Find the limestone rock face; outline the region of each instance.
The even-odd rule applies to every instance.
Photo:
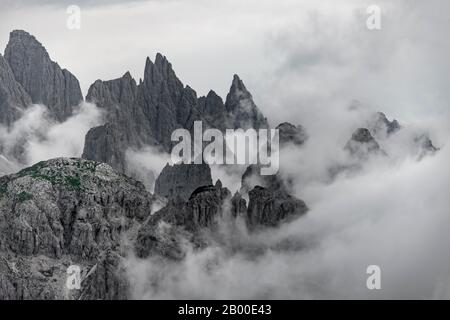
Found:
[[[19,82],[31,98],[32,103],[43,104],[48,107],[51,116],[60,121],[67,119],[72,113],[74,107],[78,105],[83,99],[79,83],[75,76],[66,69],[61,69],[57,63],[51,60],[46,50],[36,38],[25,31],[17,30],[10,33],[10,38],[5,50],[5,56],[17,82]]]
[[[125,158],[125,154],[121,151],[126,148],[127,143],[125,137],[123,136],[124,132],[118,128],[116,124],[108,123],[107,124],[90,129],[86,135],[86,141],[90,142],[84,146],[83,158],[88,159],[96,159],[96,161],[110,164],[113,167],[122,172],[124,172],[126,167]]]
[[[109,81],[97,81],[90,87],[86,100],[95,103],[106,112],[108,123],[103,126],[91,129],[86,137],[83,158],[98,161],[105,161],[118,169],[123,171],[126,166],[123,159],[125,153],[128,148],[138,149],[146,145],[157,146],[161,151],[170,152],[175,143],[170,140],[174,129],[183,128],[192,132],[195,121],[202,121],[204,129],[211,128],[216,128],[222,131],[226,129],[267,127],[267,122],[254,103],[250,94],[239,77],[235,76],[225,104],[219,96],[211,90],[206,97],[197,98],[196,92],[188,86],[184,86],[175,73],[169,61],[162,54],[157,54],[154,64],[148,57],[145,64],[144,78],[138,85],[128,72],[121,78]],[[109,143],[114,136],[115,146]]]
[[[247,214],[248,227],[251,229],[263,227],[275,227],[281,224],[281,223],[289,221],[306,213],[308,209],[306,205],[303,201],[292,196],[283,191],[275,191],[265,187],[257,186],[249,192],[249,202]]]
[[[240,217],[244,217],[244,219],[247,212],[247,203],[246,201],[239,192],[236,192],[233,196],[231,200],[231,207],[232,211],[231,212],[233,217],[235,218]]]
[[[252,128],[257,129],[264,128],[268,128],[268,124],[267,120],[259,110],[253,101],[252,95],[251,95],[238,75],[234,75],[232,85],[226,99],[225,106],[228,113],[228,122],[234,129],[241,128],[245,129]]]
[[[26,298],[35,299],[47,297],[64,298],[66,270],[70,264],[80,265],[84,277],[82,289],[75,298],[98,299],[117,299],[126,297],[126,286],[120,273],[121,258],[124,252],[123,238],[132,227],[141,223],[150,214],[153,197],[147,192],[142,184],[115,171],[108,165],[80,159],[59,158],[39,163],[18,173],[0,178],[0,269],[5,259],[8,272],[0,274],[3,279],[0,289],[0,298]]]
[[[11,69],[4,57],[0,54],[0,124],[8,126],[21,117],[22,111],[26,109],[31,103],[31,99],[21,84],[17,82]]]
[[[155,194],[171,199],[186,201],[197,188],[204,186],[212,185],[211,171],[208,164],[185,164],[181,163],[172,166],[168,164],[164,167],[162,171],[156,180],[155,185]]]

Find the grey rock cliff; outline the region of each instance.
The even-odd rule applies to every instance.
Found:
[[[18,165],[8,159],[2,155],[0,153],[0,177],[4,175],[13,173],[18,171],[19,169]]]
[[[142,184],[115,171],[109,165],[78,159],[61,158],[39,163],[16,174],[0,178],[0,268],[1,272],[0,299],[33,299],[48,298],[59,299],[66,298],[65,291],[66,268],[71,264],[79,265],[83,271],[82,291],[76,293],[72,298],[94,299],[118,299],[127,297],[127,286],[120,268],[125,250],[123,238],[129,236],[128,231],[146,219],[150,214],[153,197],[147,192]]]
[[[37,41],[35,37],[24,31],[20,30],[15,30],[10,33],[10,38],[5,50],[5,57],[14,75],[17,82],[19,82],[29,95],[33,103],[47,105],[51,116],[60,121],[67,119],[72,113],[74,107],[78,105],[83,99],[79,83],[75,76],[66,69],[61,69],[57,63],[51,60],[48,53],[41,43]]]
[[[155,194],[171,199],[177,200],[178,199],[184,201],[188,200],[194,190],[203,186],[207,186],[212,184],[211,171],[208,164],[185,164],[181,163],[172,166],[168,164],[164,167],[162,171],[156,180],[155,185]]]
[[[124,173],[126,167],[125,158],[125,153],[123,152],[128,144],[125,135],[124,137],[125,132],[119,128],[117,124],[107,123],[104,125],[96,127],[89,130],[85,138],[86,143],[83,152],[83,158],[88,159],[94,159],[99,162],[107,163]]]
[[[415,146],[417,147],[417,151],[419,159],[419,160],[428,155],[432,155],[439,151],[440,149],[434,146],[434,145],[428,134],[424,133],[417,136],[414,139]]]
[[[170,200],[167,206],[155,213],[140,229],[136,240],[135,249],[138,256],[142,258],[150,256],[157,256],[176,260],[181,259],[185,256],[186,248],[201,249],[213,244],[222,243],[224,234],[218,231],[226,226],[225,238],[230,235],[238,220],[243,221],[250,231],[271,227],[276,227],[285,222],[292,221],[309,211],[304,201],[288,194],[284,189],[271,185],[266,188],[259,186],[254,187],[249,193],[249,207],[239,191],[232,196],[228,189],[223,187],[219,179],[215,186],[211,185],[200,186],[192,192],[188,200],[182,201]]]
[[[267,120],[259,110],[255,104],[251,95],[238,75],[234,75],[233,81],[225,103],[225,108],[227,111],[228,124],[232,129],[241,128],[245,129],[252,128],[257,129],[264,128],[268,128],[268,124]]]
[[[0,54],[0,124],[8,126],[10,125],[19,118],[24,110],[32,103],[31,99],[21,84],[17,82],[11,69],[4,57]]]
[[[249,192],[249,201],[247,213],[247,223],[250,229],[265,227],[275,227],[281,224],[281,223],[290,221],[306,213],[309,210],[304,201],[292,196],[281,190],[275,190],[258,186],[257,186]]]
[[[105,110],[107,115],[107,125],[91,129],[86,136],[83,158],[99,161],[105,161],[121,171],[126,167],[124,154],[128,148],[138,149],[146,145],[155,146],[166,152],[170,152],[174,144],[171,140],[171,134],[175,129],[184,128],[192,132],[194,121],[201,120],[204,128],[216,128],[223,131],[227,128],[267,127],[267,122],[252,100],[251,96],[239,78],[235,75],[226,103],[212,91],[205,97],[197,98],[196,92],[188,86],[184,86],[175,73],[169,61],[162,54],[157,54],[154,64],[148,57],[145,64],[144,78],[138,85],[128,72],[121,78],[109,81],[97,81],[90,87],[86,100],[94,102],[101,108]],[[104,152],[109,155],[105,160]],[[114,146],[110,144],[111,140],[115,142]]]

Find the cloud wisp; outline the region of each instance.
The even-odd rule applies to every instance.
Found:
[[[248,255],[245,250],[234,251],[225,245],[216,245],[200,251],[187,250],[187,257],[180,262],[162,262],[158,259],[142,260],[131,257],[128,261],[128,271],[135,298],[151,299],[182,298],[215,298],[220,299],[253,298],[324,299],[349,298],[391,298],[395,299],[448,298],[450,279],[450,259],[445,253],[450,242],[447,227],[450,223],[448,213],[450,202],[447,195],[450,190],[449,173],[446,169],[450,156],[448,147],[438,153],[419,162],[411,158],[399,164],[370,169],[351,177],[341,177],[332,183],[312,183],[302,188],[302,193],[309,201],[310,210],[307,215],[278,229],[269,230],[250,237],[236,229],[229,236],[242,248],[259,247],[263,252],[257,255]],[[371,291],[366,288],[366,267],[376,264],[382,269],[382,289]]]
[[[32,105],[25,111],[21,118],[16,121],[10,128],[0,127],[0,145],[2,145],[4,154],[12,163],[16,163],[16,168],[31,165],[37,162],[57,157],[81,157],[84,147],[85,135],[89,129],[102,123],[103,119],[102,112],[94,104],[82,102],[75,110],[73,115],[65,121],[61,123],[56,122],[48,116],[48,111],[46,107],[42,105]]]

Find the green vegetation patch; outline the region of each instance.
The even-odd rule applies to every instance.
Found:
[[[81,172],[90,172],[95,173],[97,165],[97,163],[88,161],[81,161],[77,163],[77,165]]]
[[[41,170],[45,169],[46,163],[42,161],[28,168],[24,169],[18,173],[19,177],[29,176],[36,179],[40,179],[48,181],[53,185],[62,185],[67,186],[73,189],[81,189],[82,182],[80,176],[77,172],[73,175],[65,175],[55,169],[56,170]],[[79,169],[77,170],[82,174],[88,172],[95,172],[97,163],[93,162],[83,162],[79,161],[76,165]]]
[[[19,172],[18,175],[19,177],[23,177],[28,175],[32,176],[36,174],[44,167],[45,163],[45,161],[41,161],[30,167],[24,169]]]
[[[32,177],[41,179],[49,181],[52,185],[62,185],[70,187],[74,189],[80,189],[81,187],[81,178],[78,176],[74,176],[57,174],[49,176],[50,175],[38,174],[37,174],[32,176]]]
[[[69,176],[65,176],[65,180],[66,184],[76,189],[80,189],[81,187],[81,181],[79,177]]]
[[[26,192],[22,192],[18,194],[18,200],[20,203],[33,199],[33,198],[32,194],[30,194]]]

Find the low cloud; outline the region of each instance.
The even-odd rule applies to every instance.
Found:
[[[306,201],[310,210],[306,215],[290,223],[255,234],[248,234],[244,228],[228,229],[222,240],[203,250],[195,250],[187,246],[185,259],[178,262],[165,261],[159,258],[139,259],[131,255],[127,261],[127,270],[134,298],[141,299],[267,299],[335,299],[339,298],[398,299],[448,298],[450,291],[450,259],[445,253],[450,242],[447,227],[450,223],[449,209],[450,174],[447,169],[450,158],[448,121],[433,120],[433,134],[441,150],[420,160],[414,150],[418,149],[412,142],[412,137],[426,129],[422,124],[409,123],[398,132],[380,143],[388,152],[388,156],[371,159],[356,171],[331,177],[329,168],[337,164],[344,166],[355,163],[343,149],[353,130],[366,121],[367,114],[347,110],[339,115],[339,125],[311,134],[307,143],[299,148],[288,148],[281,150],[280,175],[292,178],[294,195]],[[220,177],[224,185],[236,190],[239,184],[240,168],[213,168],[213,177]],[[366,286],[368,265],[379,265],[381,269],[381,290],[368,290]]]
[[[0,144],[3,149],[3,155],[7,157],[9,162],[14,163],[18,166],[22,167],[27,165],[31,165],[37,162],[57,157],[81,157],[84,146],[85,136],[89,129],[102,123],[103,120],[101,111],[93,104],[82,102],[75,110],[73,115],[65,121],[61,123],[56,122],[48,116],[48,111],[46,107],[42,105],[32,105],[26,110],[21,118],[14,123],[10,128],[0,127]]]
[[[153,192],[156,179],[166,164],[171,162],[170,154],[160,151],[157,147],[147,146],[138,150],[132,149],[128,149],[126,152],[126,170],[128,174],[143,182],[146,187],[149,191]]]
[[[367,171],[352,177],[343,177],[330,184],[312,184],[304,188],[302,193],[309,201],[310,210],[307,215],[276,230],[269,230],[248,238],[237,232],[233,237],[242,239],[241,247],[258,246],[263,249],[263,253],[255,256],[246,254],[244,250],[231,252],[229,247],[218,245],[199,251],[188,250],[186,258],[180,262],[163,262],[155,258],[148,260],[130,259],[128,270],[133,289],[134,297],[147,299],[188,298],[238,299],[243,298],[285,298],[292,299],[307,298],[395,298],[399,299],[448,298],[450,281],[450,259],[446,253],[450,239],[447,228],[450,222],[448,211],[450,204],[447,194],[450,190],[450,175],[447,169],[450,153],[447,147],[437,154],[421,161],[407,160],[401,164]],[[373,264],[381,266],[382,289],[371,291],[366,288],[366,267]]]
[[[93,104],[87,103],[82,103],[74,113],[74,115],[62,123],[51,123],[47,122],[42,118],[35,118],[36,121],[42,120],[41,125],[45,127],[45,132],[42,137],[35,136],[27,142],[27,159],[29,164],[39,161],[57,157],[81,157],[84,148],[85,136],[89,129],[101,124],[102,119],[100,110]]]

